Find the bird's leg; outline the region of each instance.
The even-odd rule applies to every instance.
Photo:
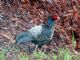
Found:
[[[38,48],[38,45],[35,46],[35,52]]]

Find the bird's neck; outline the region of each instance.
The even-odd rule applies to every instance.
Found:
[[[52,28],[53,27],[55,26],[55,21],[54,21],[51,19],[49,19],[47,23],[48,26]]]

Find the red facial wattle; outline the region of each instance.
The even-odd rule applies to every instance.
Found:
[[[58,16],[57,15],[53,15],[52,18],[53,20],[57,20],[58,18]]]

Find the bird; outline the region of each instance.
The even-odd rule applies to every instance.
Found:
[[[37,25],[28,30],[24,32],[22,32],[16,35],[16,42],[14,42],[18,45],[22,44],[25,45],[29,42],[31,42],[36,45],[39,47],[37,48],[40,48],[45,44],[49,42],[52,38],[54,34],[55,25],[55,21],[59,19],[60,18],[56,15],[50,15],[52,16],[48,16],[47,22],[44,24]]]

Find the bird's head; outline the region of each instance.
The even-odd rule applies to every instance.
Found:
[[[52,22],[60,19],[60,17],[56,15],[53,15],[48,17],[48,21]]]
[[[52,15],[51,18],[54,22],[55,21],[61,18],[58,17],[60,16],[54,15]]]
[[[56,20],[60,19],[59,16],[55,15],[50,16],[48,18],[48,22],[46,23],[50,26],[53,26],[54,25]]]

